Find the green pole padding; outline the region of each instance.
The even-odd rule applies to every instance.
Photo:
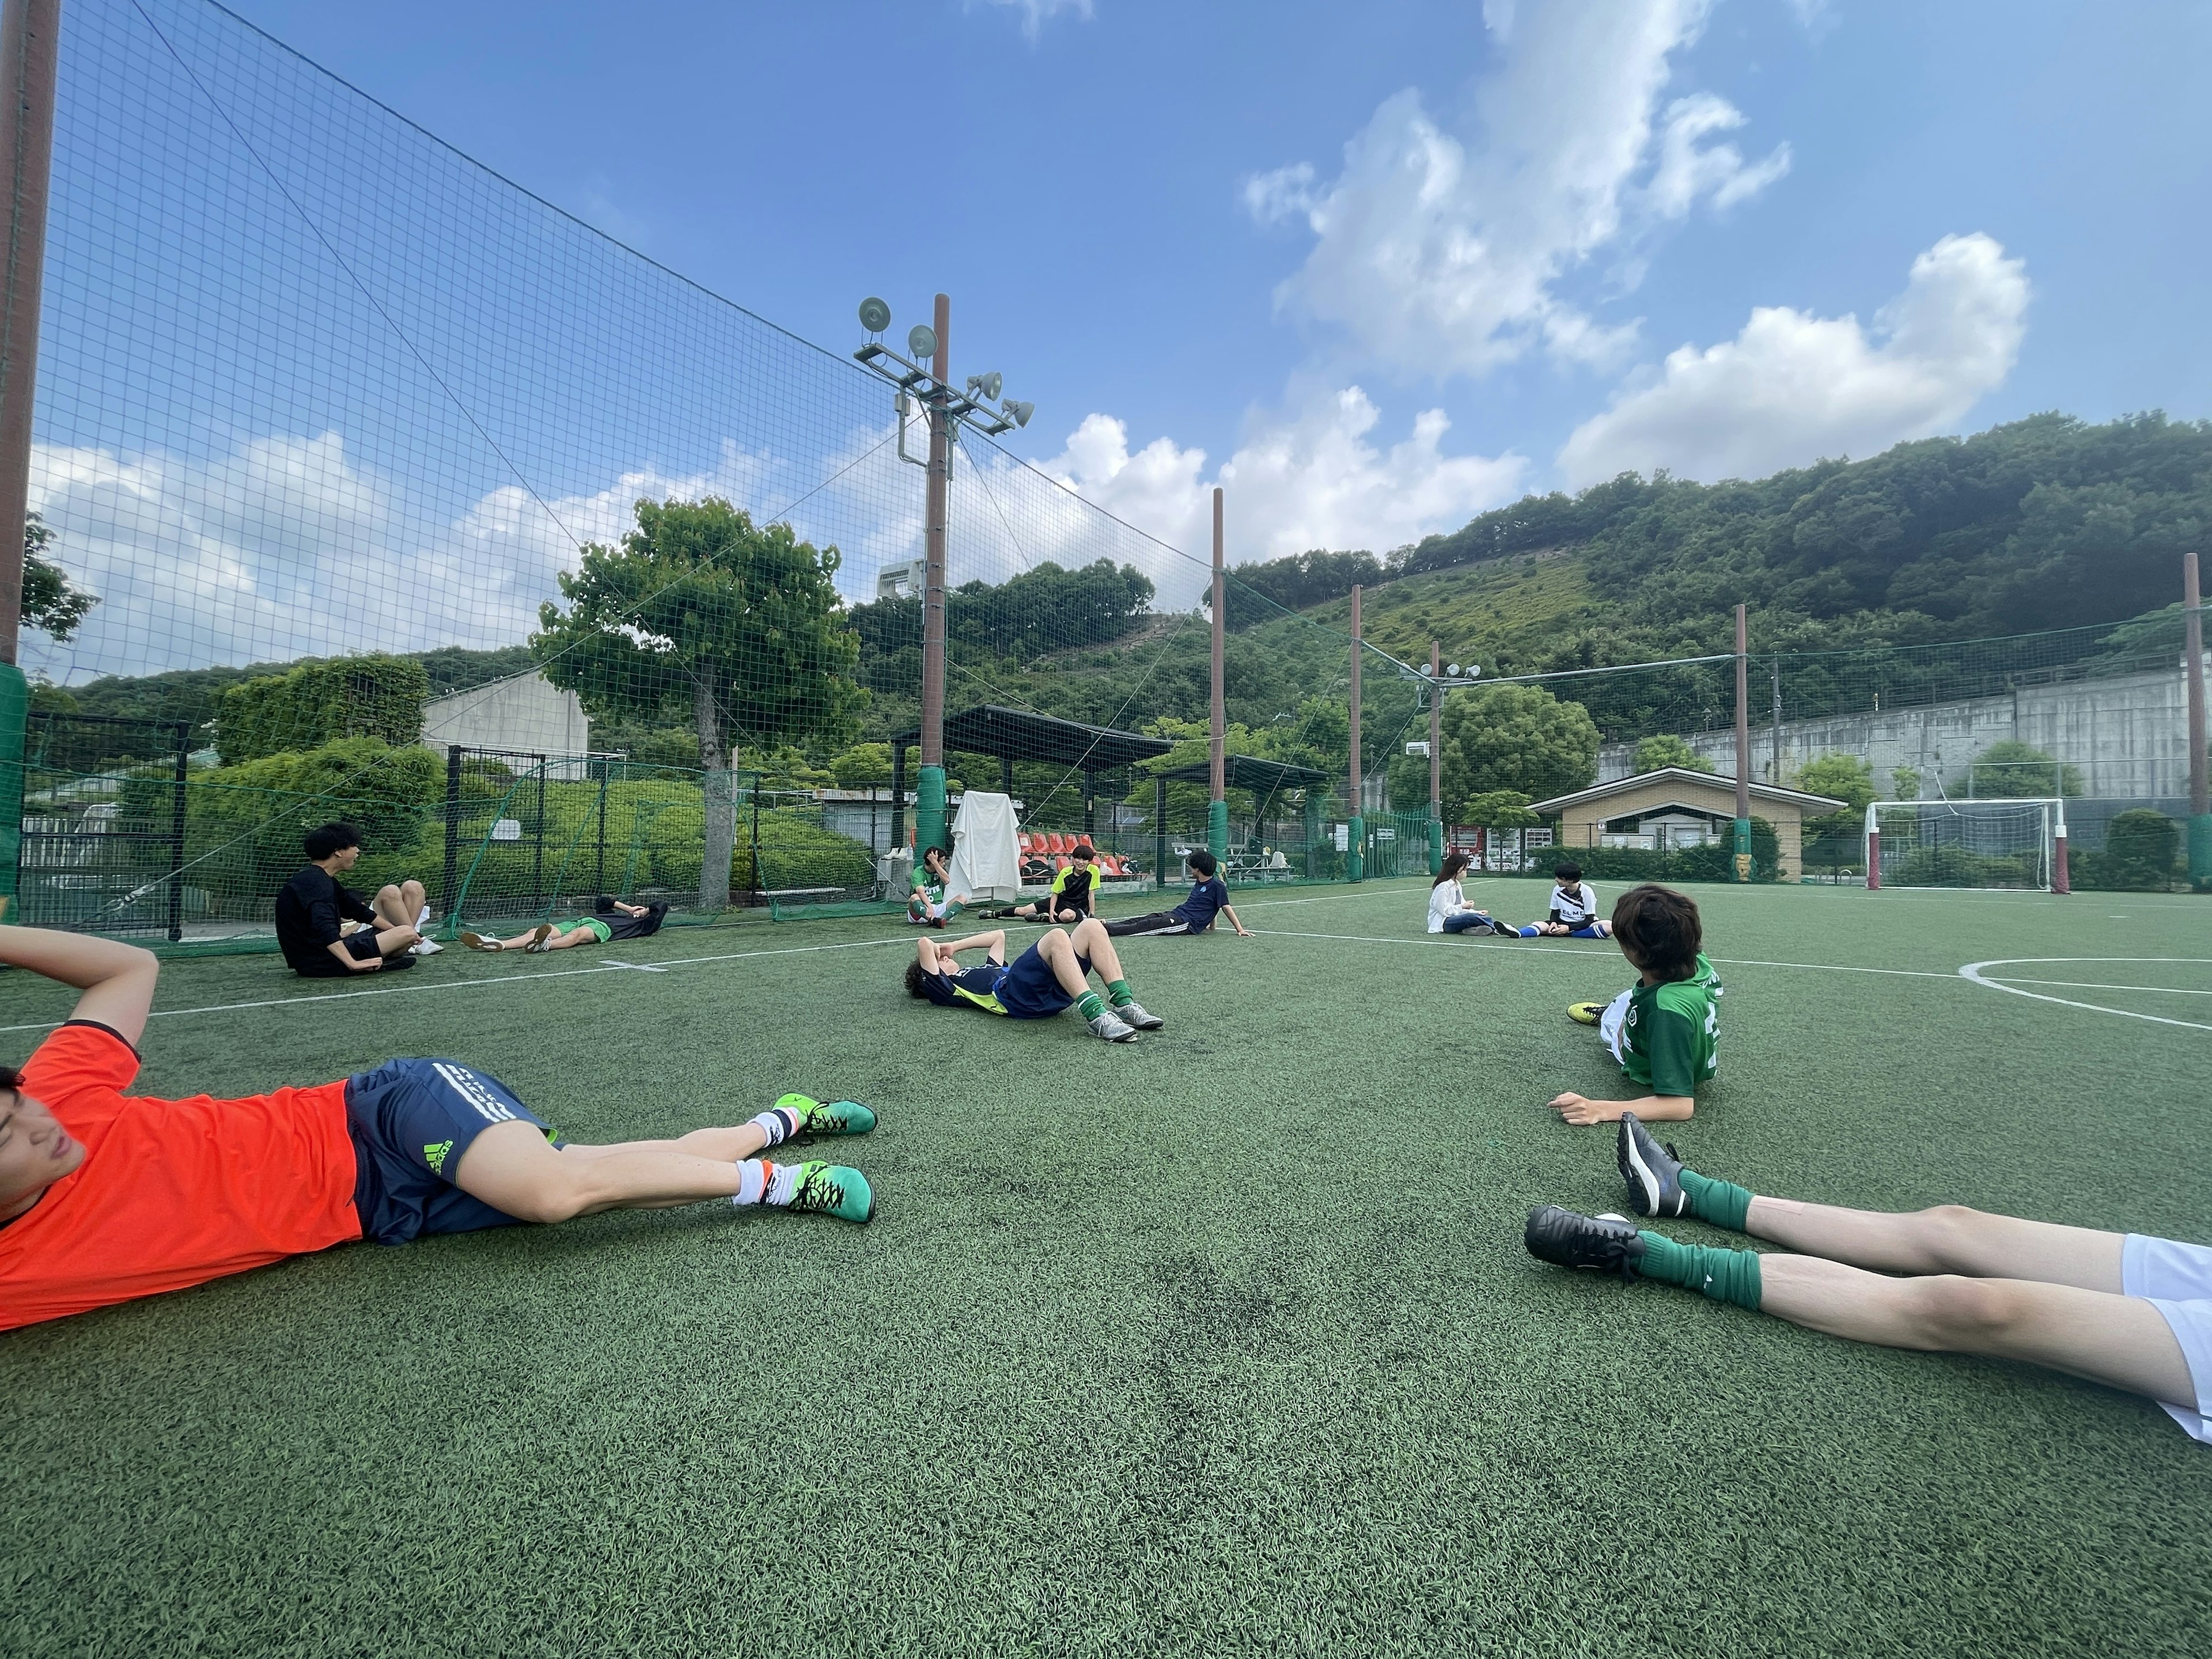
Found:
[[[2192,890],[2212,892],[2212,814],[2191,815],[2188,827],[2188,873]]]
[[[1748,883],[1752,878],[1753,862],[1752,849],[1752,826],[1750,818],[1741,817],[1734,820],[1734,852],[1735,879],[1741,883]]]
[[[1364,880],[1364,846],[1365,830],[1364,817],[1356,815],[1350,818],[1347,831],[1346,880],[1356,883]]]
[[[1209,805],[1207,820],[1206,847],[1217,860],[1225,860],[1228,852],[1229,828],[1226,800],[1213,800]]]
[[[922,766],[920,769],[916,794],[915,819],[916,825],[915,860],[919,868],[923,850],[933,846],[943,848],[948,844],[946,832],[947,807],[946,772],[942,766]]]
[[[1432,812],[1427,825],[1429,872],[1433,878],[1441,875],[1443,855],[1443,827],[1440,818]]]
[[[0,916],[3,916],[17,890],[29,688],[22,672],[15,665],[0,663]]]

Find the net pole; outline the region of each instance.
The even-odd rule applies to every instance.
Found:
[[[1865,835],[1866,889],[1870,891],[1880,890],[1881,884],[1880,869],[1881,839],[1876,807],[1871,803],[1866,810]]]
[[[2212,789],[2208,789],[2208,744],[2200,579],[2198,555],[2193,550],[2184,555],[2185,651],[2184,666],[2186,695],[2190,804],[2187,854],[2189,879],[2193,889],[2212,891]]]
[[[1225,583],[1224,560],[1224,491],[1218,485],[1212,490],[1212,608],[1210,676],[1209,801],[1206,833],[1207,849],[1218,861],[1226,858],[1228,848],[1228,817],[1225,794],[1224,619]]]
[[[0,270],[0,915],[4,915],[16,892],[29,690],[18,663],[29,474],[60,23],[60,0],[7,0],[0,22],[0,183],[9,192],[9,222],[4,269]]]
[[[1429,865],[1432,879],[1441,875],[1443,854],[1443,830],[1441,794],[1441,643],[1432,640],[1430,671],[1429,773]]]
[[[1364,879],[1364,818],[1362,815],[1362,749],[1361,729],[1362,679],[1362,586],[1355,585],[1352,587],[1350,614],[1351,647],[1348,719],[1349,734],[1349,821],[1347,826],[1346,875],[1348,882],[1358,883]]]
[[[1740,884],[1751,878],[1752,852],[1749,786],[1750,751],[1748,719],[1747,608],[1741,602],[1735,608],[1735,754],[1734,860],[1735,878]]]
[[[1783,704],[1781,678],[1781,653],[1778,649],[1771,661],[1771,735],[1769,781],[1778,787],[1784,784],[1783,747]]]
[[[2056,816],[2051,843],[2051,886],[2054,893],[2063,895],[2070,894],[2070,875],[2069,863],[2069,845],[2063,798],[2059,798],[2049,810]]]
[[[943,744],[946,669],[945,558],[950,459],[950,416],[940,397],[929,401],[920,763],[915,809],[917,862],[923,849],[945,844],[946,785]],[[949,295],[935,295],[933,319],[937,343],[931,370],[940,387],[949,383]]]

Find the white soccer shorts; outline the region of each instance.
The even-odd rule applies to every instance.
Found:
[[[2123,1290],[2126,1295],[2151,1302],[2166,1319],[2186,1358],[2200,1408],[2212,1401],[2212,1248],[2131,1233],[2124,1239]],[[2212,1419],[2201,1412],[2160,1401],[2185,1431],[2199,1442],[2212,1443]]]

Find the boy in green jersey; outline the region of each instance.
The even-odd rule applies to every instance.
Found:
[[[1578,1002],[1568,1012],[1579,1023],[1594,1024],[1631,1081],[1648,1092],[1630,1101],[1593,1100],[1575,1092],[1564,1092],[1548,1103],[1569,1123],[1584,1125],[1618,1121],[1631,1110],[1647,1121],[1680,1121],[1693,1115],[1695,1090],[1712,1079],[1717,1071],[1717,1000],[1723,990],[1710,961],[1702,954],[1702,921],[1693,900],[1673,890],[1648,884],[1623,893],[1613,911],[1612,935],[1639,975],[1639,982],[1607,1005]]]

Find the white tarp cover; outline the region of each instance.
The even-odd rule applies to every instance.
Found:
[[[966,791],[954,825],[954,846],[946,889],[947,896],[963,893],[971,901],[1010,902],[1020,896],[1020,875],[1017,818],[1012,800],[1006,793]]]

